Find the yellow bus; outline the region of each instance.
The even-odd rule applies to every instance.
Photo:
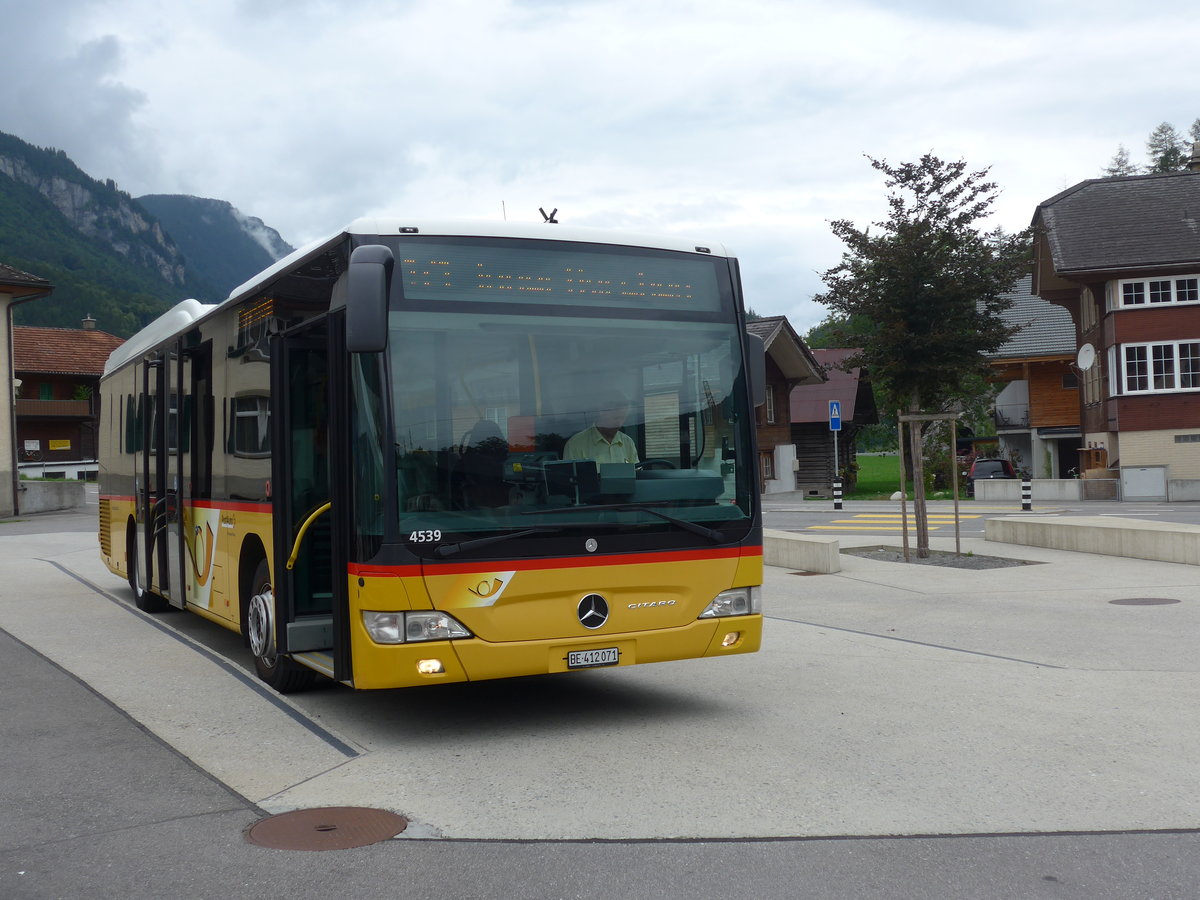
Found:
[[[763,344],[746,334],[737,261],[721,245],[563,227],[363,219],[286,257],[212,306],[185,299],[113,352],[102,380],[99,541],[106,566],[126,578],[139,610],[186,609],[242,633],[261,678],[282,693],[305,688],[321,675],[358,689],[405,687],[754,652],[761,642],[762,538],[757,491],[754,407],[765,392]]]

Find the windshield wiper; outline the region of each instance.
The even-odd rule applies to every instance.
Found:
[[[527,512],[522,515],[567,513],[571,512],[578,512],[582,509],[589,510],[642,511],[650,514],[695,534],[707,538],[715,543],[724,543],[727,539],[724,533],[693,522],[669,515],[651,507],[647,504],[627,503],[614,504],[590,505],[583,507],[563,507],[550,510],[542,510]]]
[[[551,528],[533,528],[520,531],[503,533],[457,543],[442,545],[434,550],[434,555],[443,558],[455,555],[466,550],[473,550],[493,544],[530,535],[555,531],[560,531],[556,526]]]

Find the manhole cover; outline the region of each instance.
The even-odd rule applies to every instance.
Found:
[[[246,833],[248,841],[257,845],[274,849],[314,851],[347,849],[364,846],[392,838],[404,830],[408,823],[404,817],[383,810],[351,807],[332,807],[298,810],[263,819],[251,826]]]
[[[1182,601],[1176,599],[1162,598],[1128,598],[1109,601],[1111,605],[1143,606],[1164,605],[1176,604]]]

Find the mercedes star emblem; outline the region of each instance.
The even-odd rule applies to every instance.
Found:
[[[583,626],[590,629],[596,629],[604,625],[609,615],[609,608],[606,600],[598,594],[589,594],[581,599],[577,608],[578,618]]]

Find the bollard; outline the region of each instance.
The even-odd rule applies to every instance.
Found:
[[[1032,485],[1030,480],[1022,480],[1022,511],[1032,511]]]
[[[832,484],[834,506],[834,510],[842,510],[842,479],[835,479]]]

